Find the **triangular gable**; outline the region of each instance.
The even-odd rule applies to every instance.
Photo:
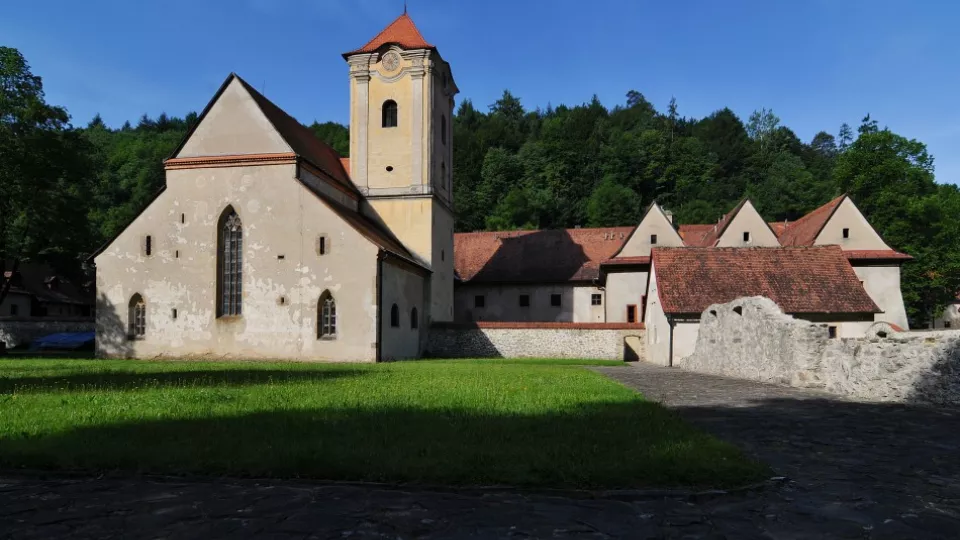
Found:
[[[634,229],[619,250],[611,258],[649,256],[652,248],[656,246],[678,247],[684,245],[682,239],[670,220],[657,203],[653,202],[649,205],[640,222]],[[652,243],[654,234],[656,238],[656,244]]]
[[[777,236],[767,222],[763,219],[749,200],[744,200],[738,206],[728,217],[719,229],[714,247],[737,247],[741,246],[764,247],[775,247],[780,246]],[[749,240],[744,240],[744,233],[749,233]]]
[[[830,214],[821,228],[815,236],[814,245],[840,245],[843,250],[891,250],[849,197],[845,196]],[[846,235],[843,234],[846,228]]]
[[[208,156],[279,154],[293,152],[292,148],[267,117],[257,102],[236,74],[231,74],[204,110],[197,122],[174,153],[172,158],[182,158]]]

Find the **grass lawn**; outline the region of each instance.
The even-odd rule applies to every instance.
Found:
[[[581,487],[728,486],[762,478],[766,467],[745,458],[737,449],[684,423],[677,415],[581,365],[610,362],[539,360],[454,360],[372,364],[214,363],[162,361],[20,360],[0,360],[0,468],[114,470],[182,474],[306,477],[334,480],[405,482],[433,484]]]

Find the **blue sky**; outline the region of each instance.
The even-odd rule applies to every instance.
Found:
[[[423,33],[452,65],[463,98],[485,108],[508,87],[528,107],[585,102],[595,93],[608,107],[623,102],[627,90],[638,89],[662,111],[675,95],[681,115],[700,117],[726,105],[745,119],[754,109],[770,108],[805,141],[822,129],[835,134],[843,121],[855,127],[866,113],[900,134],[925,142],[936,159],[937,180],[960,183],[960,47],[956,39],[960,3],[944,1],[830,0],[758,1],[409,0],[410,13]],[[0,21],[0,44],[19,48],[44,81],[49,101],[67,107],[75,124],[86,124],[97,112],[112,126],[162,112],[179,116],[201,110],[229,72],[235,71],[301,121],[348,121],[348,70],[339,53],[361,46],[402,11],[403,0],[61,0],[6,1]]]

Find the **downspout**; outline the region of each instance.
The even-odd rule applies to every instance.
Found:
[[[675,322],[672,316],[668,315],[667,318],[669,329],[669,344],[668,363],[668,367],[673,367],[674,343],[674,326]]]
[[[379,363],[382,357],[382,288],[383,262],[386,252],[382,249],[378,251],[377,260],[376,297],[376,354],[375,361]]]

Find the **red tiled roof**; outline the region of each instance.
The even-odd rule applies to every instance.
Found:
[[[696,245],[708,231],[717,226],[714,224],[683,224],[678,227],[680,236],[684,241],[685,245]]]
[[[892,250],[848,250],[843,253],[850,260],[867,260],[871,259],[894,260],[912,260],[913,256]]]
[[[606,228],[480,232],[456,234],[454,240],[454,261],[456,274],[463,282],[552,282],[589,281],[598,278],[600,264],[618,251],[634,227],[612,227]]]
[[[350,159],[348,158],[342,157],[339,159],[341,165],[345,171],[349,176],[350,173]]]
[[[436,49],[433,45],[427,43],[411,18],[405,12],[395,20],[365,45],[359,49],[343,54],[347,57],[356,54],[374,52],[384,45],[395,44],[404,49]]]
[[[305,159],[328,175],[336,182],[351,192],[359,195],[359,191],[349,178],[340,160],[339,154],[328,145],[316,137],[314,133],[265,97],[240,77],[234,74],[237,79],[250,94],[261,110],[278,132],[297,155]]]
[[[725,230],[746,203],[748,199],[744,199],[739,202],[736,207],[729,212],[723,215],[720,220],[716,225],[701,224],[693,225],[680,225],[680,233],[685,245],[693,247],[710,247],[714,246]]]
[[[601,261],[601,266],[626,266],[648,264],[650,263],[650,256],[621,256]]]
[[[789,224],[786,222],[768,222],[768,225],[778,238],[779,238]]]
[[[667,314],[689,314],[700,313],[712,304],[729,302],[740,297],[765,296],[777,303],[787,313],[876,313],[880,311],[864,289],[839,246],[818,246],[814,247],[762,248],[654,248],[652,256],[660,301]]]
[[[782,246],[813,246],[816,238],[835,211],[846,197],[845,193],[805,215],[796,221],[789,224],[779,237]]]

